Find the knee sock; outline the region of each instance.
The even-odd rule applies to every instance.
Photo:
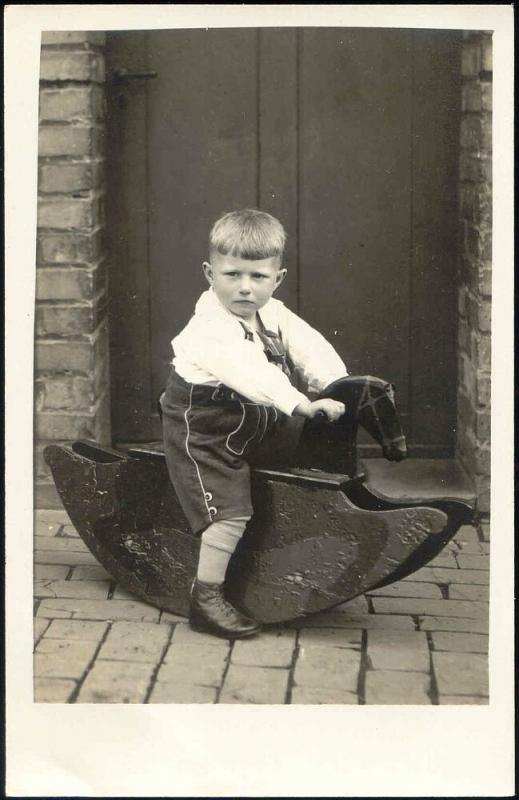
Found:
[[[245,529],[250,517],[238,517],[224,520],[213,523],[205,530],[202,536],[197,575],[198,580],[209,583],[220,584],[224,582],[226,570],[231,557]]]

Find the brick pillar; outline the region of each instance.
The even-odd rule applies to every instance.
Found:
[[[35,499],[36,507],[54,507],[59,501],[42,456],[46,444],[88,437],[107,443],[110,439],[109,360],[107,314],[107,277],[103,211],[104,177],[104,34],[96,32],[49,32],[42,35],[40,100],[36,306],[35,325]]]
[[[492,35],[485,32],[467,32],[464,36],[462,58],[462,98],[459,213],[460,219],[461,246],[460,250],[458,431],[457,452],[459,458],[474,481],[478,496],[478,511],[488,513],[490,505],[490,438],[491,278],[492,172]]]

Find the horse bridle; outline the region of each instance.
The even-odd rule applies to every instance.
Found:
[[[374,397],[371,392],[369,381],[366,380],[356,410],[357,420],[361,412],[366,408],[371,408],[379,432],[383,448],[395,444],[400,441],[405,441],[405,436],[402,435],[389,439],[385,434],[381,421],[377,412],[376,405],[379,400],[388,396],[394,407],[394,388],[391,383],[386,385],[390,388],[385,388],[382,393],[378,397]]]

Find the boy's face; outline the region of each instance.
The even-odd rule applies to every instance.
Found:
[[[284,278],[286,273],[286,269],[280,269],[280,258],[276,256],[261,260],[250,260],[235,256],[216,253],[212,257],[211,263],[204,262],[203,267],[207,280],[212,286],[220,302],[233,314],[245,320],[252,319],[257,311],[265,305]]]

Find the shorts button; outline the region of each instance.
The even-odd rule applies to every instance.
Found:
[[[210,506],[208,510],[210,515],[213,516],[217,514],[217,510],[214,506]]]
[[[205,498],[207,501],[211,501],[213,498],[211,492],[205,492]]]

